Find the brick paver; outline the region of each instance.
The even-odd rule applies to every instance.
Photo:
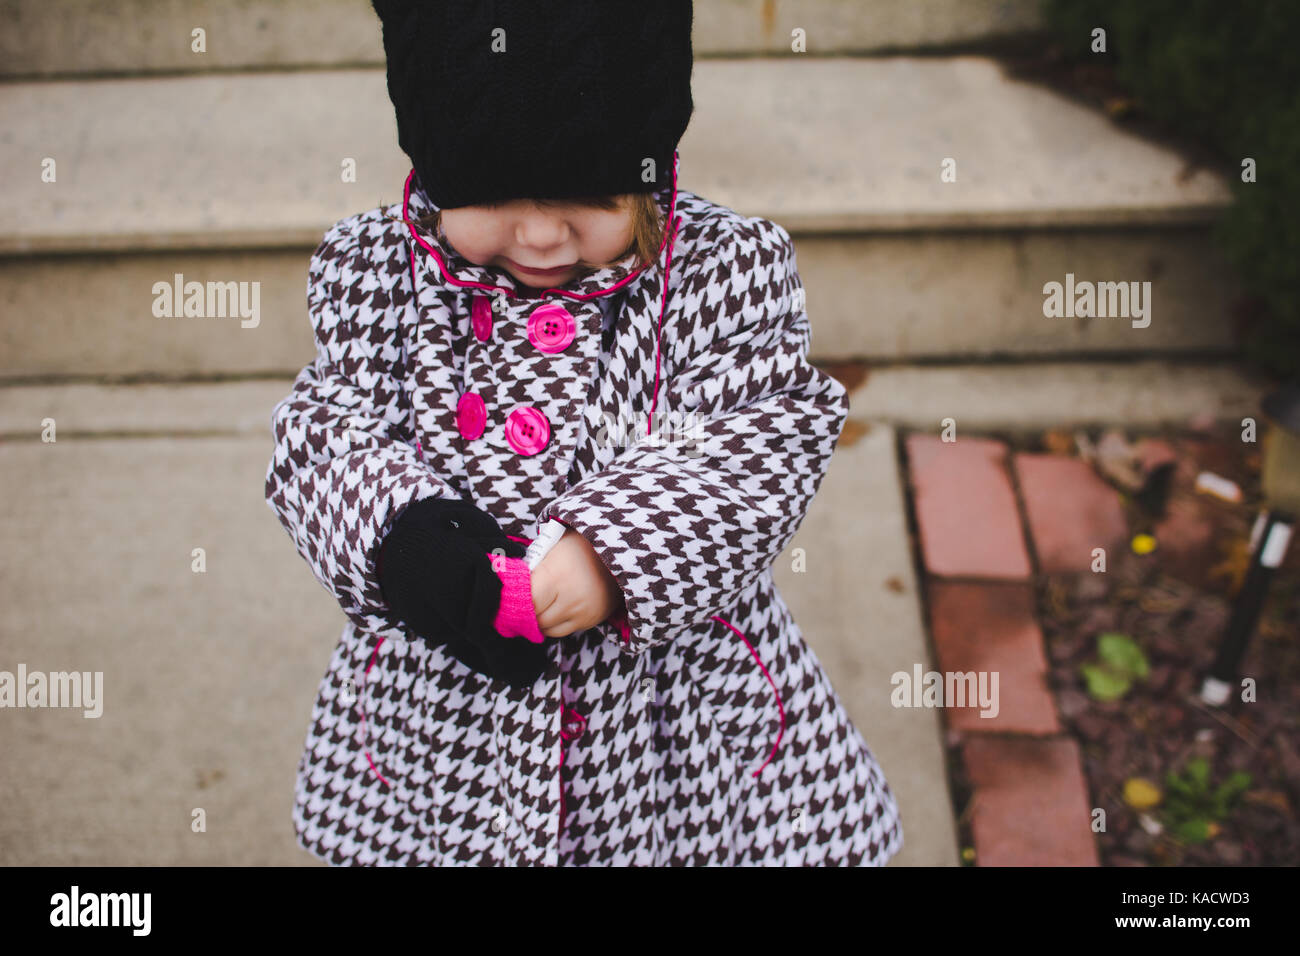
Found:
[[[927,571],[940,576],[995,578],[1026,580],[1031,570],[1011,483],[1005,464],[1006,445],[998,440],[965,437],[949,443],[934,436],[915,434],[906,439],[923,560]]]
[[[948,727],[956,730],[1044,735],[1060,732],[1053,696],[1047,682],[1048,665],[1043,648],[1043,638],[1035,617],[1032,586],[1018,583],[928,581],[926,587],[932,632],[940,671],[945,674],[969,673],[997,675],[995,686],[990,676],[985,685],[990,690],[996,687],[996,707],[967,706],[946,708]],[[994,716],[980,716],[987,711]]]
[[[1128,529],[1117,491],[1099,477],[1090,465],[1076,458],[1052,454],[1020,453],[1013,456],[1040,569],[1045,573],[1071,573],[1091,570],[1094,548],[1105,548],[1108,556],[1125,546]]]
[[[1067,738],[1037,739],[1022,737],[988,737],[972,735],[962,745],[966,772],[973,788],[971,824],[975,842],[977,866],[1098,866],[1099,859],[1091,824],[1091,811],[1076,741]]]

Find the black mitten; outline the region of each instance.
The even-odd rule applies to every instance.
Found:
[[[495,550],[512,557],[523,557],[525,546],[507,537],[491,515],[463,499],[431,498],[410,503],[382,542],[378,560],[381,589],[394,614],[424,640],[436,645],[446,645],[449,652],[469,668],[517,687],[531,685],[544,670],[548,659],[545,644],[534,644],[522,638],[503,638],[492,625],[499,607],[502,585],[487,556]]]

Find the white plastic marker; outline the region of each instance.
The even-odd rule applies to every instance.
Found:
[[[567,529],[565,525],[554,519],[549,519],[544,527],[542,527],[537,536],[528,546],[525,557],[525,561],[530,571],[534,570],[549,551],[563,536]]]
[[[1196,490],[1216,496],[1227,501],[1236,503],[1242,500],[1242,492],[1239,486],[1231,480],[1207,471],[1202,471],[1198,476],[1195,483]]]

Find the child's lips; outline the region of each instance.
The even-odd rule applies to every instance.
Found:
[[[572,268],[574,264],[570,264],[547,269],[541,269],[531,268],[506,257],[506,261],[516,268],[529,273],[539,275],[554,275],[562,273]]]

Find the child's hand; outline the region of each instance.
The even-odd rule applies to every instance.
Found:
[[[623,606],[623,597],[617,582],[609,573],[588,541],[570,527],[532,572],[531,587],[538,624],[543,634],[549,637],[563,637],[595,626],[603,622]]]

